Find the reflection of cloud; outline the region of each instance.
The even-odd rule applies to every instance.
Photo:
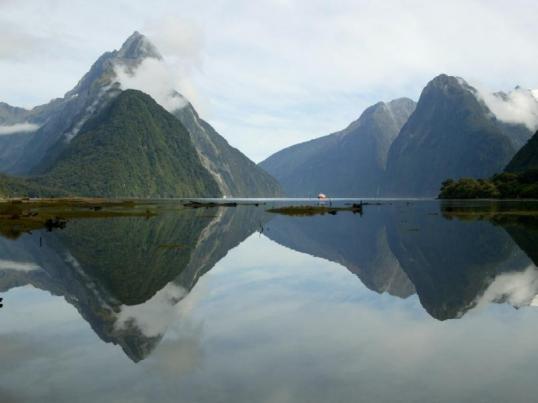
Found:
[[[0,342],[15,343],[10,349],[15,354],[2,355],[10,365],[0,377],[0,388],[24,401],[95,402],[106,396],[109,401],[134,402],[307,402],[360,401],[529,401],[536,393],[538,310],[527,309],[516,312],[504,305],[489,304],[486,308],[460,320],[437,322],[424,312],[415,296],[404,300],[371,292],[353,275],[339,265],[282,247],[264,237],[254,234],[220,261],[215,268],[203,276],[191,292],[173,308],[180,316],[171,316],[171,324],[162,342],[148,359],[135,365],[117,348],[100,340],[65,300],[31,288],[0,317],[0,332],[10,331],[36,335],[27,352],[22,350],[26,344],[16,333]],[[157,295],[148,302],[164,308],[179,295],[178,288],[170,284],[162,295]],[[62,307],[70,307],[69,321],[56,315]],[[43,301],[55,301],[56,305],[42,311]],[[35,320],[20,320],[31,313],[35,314]],[[48,353],[32,355],[32,347]],[[37,327],[24,329],[30,322]],[[31,293],[41,299],[33,301]]]
[[[142,333],[147,337],[152,337],[164,334],[170,322],[174,319],[176,312],[176,304],[183,299],[187,292],[184,288],[170,283],[155,294],[150,300],[138,305],[122,305],[116,321],[115,326],[118,330],[132,324],[139,328]]]
[[[20,262],[8,260],[0,259],[0,270],[8,270],[21,271],[26,272],[40,269],[40,266],[34,263],[30,262]]]
[[[163,341],[152,354],[148,361],[148,365],[158,370],[164,376],[172,378],[192,372],[196,368],[200,366],[203,357],[203,353],[201,345],[202,335],[202,325],[193,325],[191,321],[183,317],[180,321],[180,326],[175,326],[180,329],[180,333],[174,334],[174,337]]]
[[[7,362],[11,363],[10,367],[0,366],[0,375],[5,375],[13,369],[12,365],[18,364],[18,365],[36,358],[45,355],[45,350],[38,348],[32,340],[20,334],[10,333],[12,334],[0,334],[1,358],[2,362],[7,363]]]
[[[515,307],[529,306],[538,293],[538,271],[535,266],[530,266],[522,272],[503,273],[497,276],[491,283],[482,295],[476,300],[476,308],[482,308],[486,305],[492,302],[507,302]]]
[[[190,318],[203,318],[203,361],[196,371],[181,374],[169,388],[182,392],[176,400],[201,402],[224,401],[242,402],[353,401],[359,394],[364,401],[470,401],[477,395],[501,394],[500,401],[514,394],[512,373],[518,377],[520,385],[533,378],[533,370],[522,375],[514,369],[527,365],[535,369],[534,354],[538,350],[533,336],[538,329],[535,311],[527,310],[513,317],[510,328],[493,310],[504,308],[493,304],[469,320],[439,322],[431,318],[423,311],[416,296],[404,300],[376,294],[365,289],[357,278],[338,265],[287,249],[254,235],[228,254],[217,266],[202,279],[210,291],[190,312]],[[182,323],[178,322],[169,329],[181,332]],[[172,360],[163,353],[158,359]]]

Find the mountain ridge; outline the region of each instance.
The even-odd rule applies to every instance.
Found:
[[[126,90],[114,99],[101,113],[88,121],[66,149],[61,153],[49,172],[32,180],[42,185],[61,188],[76,195],[111,197],[167,197],[220,196],[218,186],[199,160],[188,133],[181,123],[153,100],[149,95],[137,90]]]
[[[286,194],[293,196],[317,195],[320,191],[335,196],[375,196],[379,195],[389,147],[396,137],[401,127],[414,109],[415,103],[407,98],[399,98],[388,102],[379,102],[367,108],[359,118],[342,130],[310,141],[294,145],[278,152],[258,164],[280,181]]]
[[[0,153],[0,172],[42,178],[37,181],[48,181],[52,176],[47,174],[57,165],[57,159],[65,153],[89,120],[94,119],[123,92],[115,68],[122,67],[127,75],[135,75],[142,62],[149,59],[162,60],[162,56],[154,45],[143,35],[136,31],[122,44],[121,49],[103,53],[93,64],[89,70],[65,96],[30,110],[21,110],[20,114],[33,117],[34,111],[43,117],[37,130],[29,135],[4,139],[0,135],[0,145],[7,144]],[[175,118],[186,126],[196,154],[219,187],[217,192],[212,191],[211,196],[216,194],[239,197],[264,197],[281,196],[282,192],[278,183],[238,150],[234,148],[207,123],[200,118],[192,106],[181,94],[172,91],[171,95],[180,97],[186,101],[186,107],[173,111]],[[199,194],[195,196],[207,196],[210,194]]]

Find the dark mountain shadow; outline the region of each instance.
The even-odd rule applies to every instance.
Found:
[[[166,328],[148,331],[137,319],[137,312],[143,312],[145,304],[159,304],[157,308],[168,309],[182,300],[195,285],[201,275],[208,271],[233,248],[259,228],[263,219],[263,210],[246,207],[233,209],[216,208],[167,212],[149,219],[130,217],[73,221],[62,231],[47,233],[40,231],[25,235],[15,241],[0,237],[0,291],[4,292],[12,288],[29,284],[63,297],[74,306],[102,340],[120,345],[130,359],[137,362],[147,357],[160,341]]]

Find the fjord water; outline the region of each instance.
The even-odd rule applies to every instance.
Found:
[[[538,369],[538,267],[538,223],[532,203],[454,203],[446,205],[436,201],[394,201],[365,206],[362,215],[344,211],[317,216],[287,216],[268,213],[265,205],[193,209],[185,209],[171,202],[160,207],[155,217],[127,217],[74,220],[64,230],[0,237],[0,292],[4,306],[0,311],[0,401],[110,402],[196,402],[499,401],[534,401],[538,391],[535,373]]]

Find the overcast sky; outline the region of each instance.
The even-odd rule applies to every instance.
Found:
[[[517,85],[538,89],[538,2],[534,0],[485,1],[375,1],[261,0],[125,1],[39,0],[0,0],[0,100],[15,105],[30,107],[60,96],[72,88],[100,54],[107,50],[117,49],[134,30],[144,33],[156,44],[175,70],[178,89],[188,96],[200,112],[229,142],[257,161],[286,146],[342,129],[359,116],[364,108],[378,101],[407,96],[416,100],[425,84],[439,72],[462,76],[471,83],[496,90],[508,90]]]

